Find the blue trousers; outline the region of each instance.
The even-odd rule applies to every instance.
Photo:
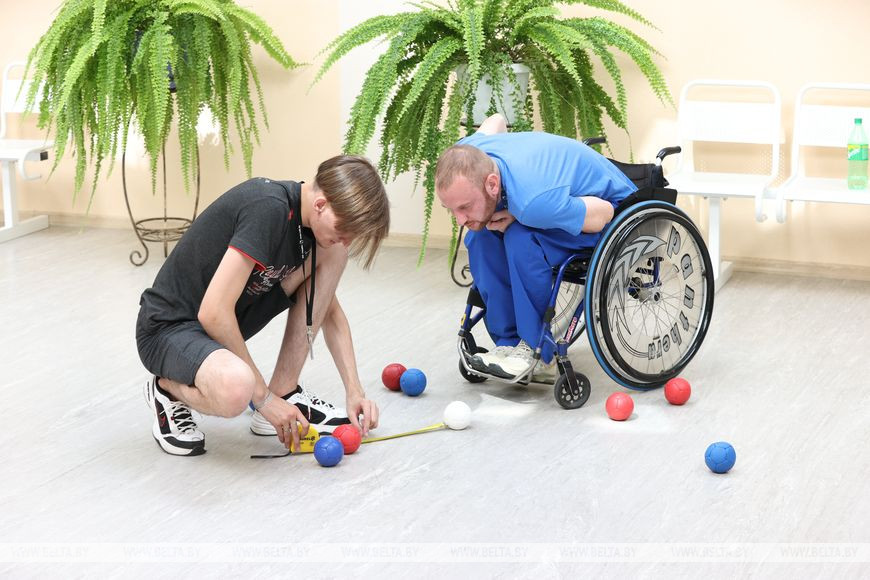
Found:
[[[521,339],[533,347],[540,341],[543,317],[552,291],[552,267],[560,265],[571,255],[579,252],[580,248],[593,246],[595,239],[588,234],[572,235],[560,229],[534,229],[514,221],[504,234],[488,230],[468,231],[464,242],[469,252],[469,263],[474,282],[486,305],[485,323],[493,342],[498,346],[515,346]],[[553,347],[546,343],[542,350],[542,359],[548,363],[553,357]]]

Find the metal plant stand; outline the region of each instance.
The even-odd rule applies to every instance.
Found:
[[[168,243],[179,240],[196,218],[200,191],[200,172],[198,148],[195,152],[194,159],[196,166],[196,189],[193,213],[191,219],[175,217],[168,217],[167,212],[167,189],[165,145],[161,153],[163,175],[163,216],[138,220],[134,219],[130,205],[126,180],[126,152],[122,153],[122,181],[125,201],[130,219],[137,237],[144,249],[144,254],[138,250],[133,250],[128,258],[134,266],[141,266],[148,260],[150,253],[145,242],[163,243],[164,257],[168,257]]]

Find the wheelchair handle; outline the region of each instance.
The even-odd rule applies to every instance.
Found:
[[[671,147],[666,147],[660,150],[656,156],[660,163],[666,157],[673,154],[680,153],[682,148],[679,146],[673,146]]]
[[[588,146],[598,145],[599,144],[603,144],[607,142],[607,139],[604,137],[593,137],[589,138],[583,139],[583,143]]]

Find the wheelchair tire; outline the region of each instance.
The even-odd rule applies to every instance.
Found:
[[[660,201],[645,201],[632,206],[620,214],[608,226],[594,252],[590,263],[585,296],[585,316],[589,341],[594,354],[607,374],[618,383],[630,389],[645,390],[659,387],[679,373],[697,353],[707,332],[713,310],[714,288],[713,272],[708,252],[698,229],[683,212],[671,204]]]
[[[471,383],[480,383],[486,381],[488,377],[484,377],[469,373],[465,368],[461,359],[458,362],[459,371],[462,377],[467,381]],[[476,347],[474,354],[486,353],[488,350],[482,347]]]
[[[576,409],[582,407],[587,401],[591,392],[591,384],[588,378],[584,375],[575,371],[575,376],[577,379],[580,389],[580,393],[578,397],[574,397],[569,388],[567,375],[563,374],[558,377],[554,387],[554,396],[559,405],[566,409]]]

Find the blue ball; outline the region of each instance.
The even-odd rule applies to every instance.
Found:
[[[723,474],[729,471],[734,465],[736,461],[736,453],[732,445],[726,442],[716,442],[707,447],[705,454],[705,462],[709,469],[715,473]]]
[[[400,388],[406,395],[414,397],[419,396],[425,389],[427,382],[425,374],[421,370],[414,368],[409,368],[400,376]]]
[[[319,438],[315,444],[314,449],[314,455],[319,464],[324,467],[331,467],[337,465],[343,457],[344,453],[343,444],[336,438],[330,435],[326,435]]]

